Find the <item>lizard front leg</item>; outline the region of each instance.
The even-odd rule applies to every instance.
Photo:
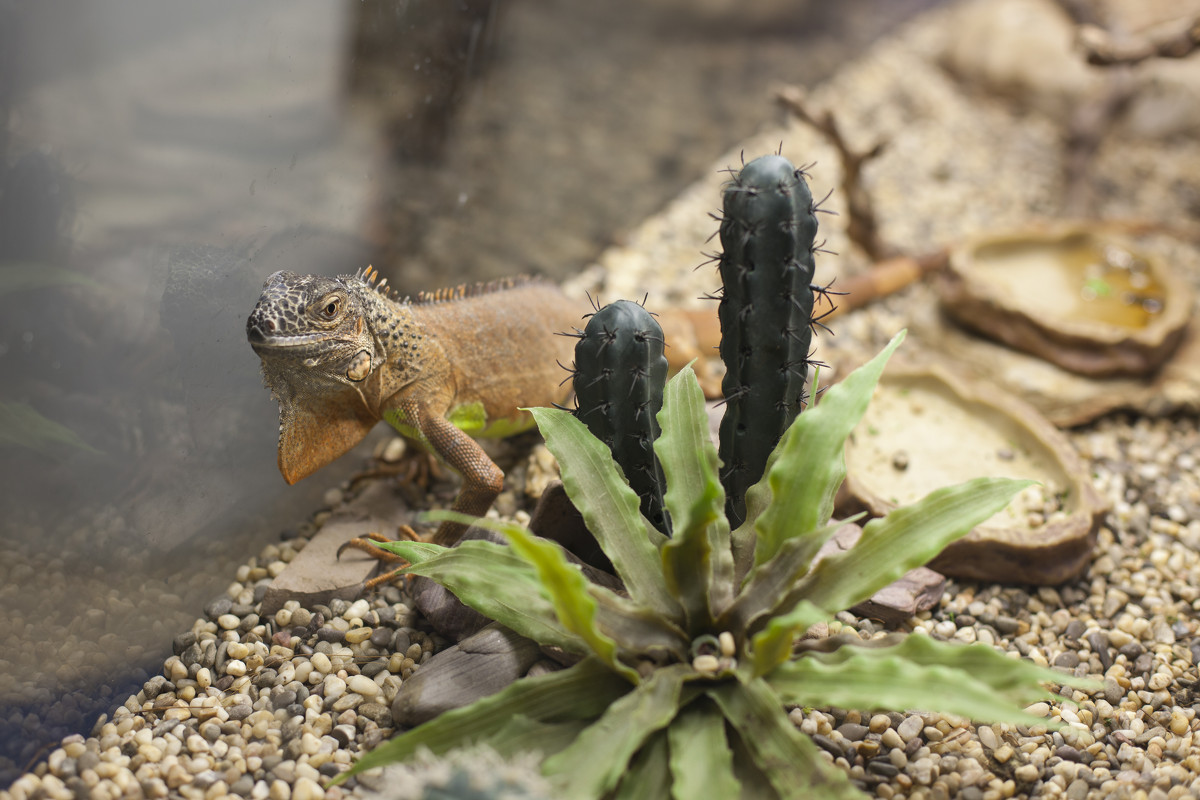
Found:
[[[442,416],[428,413],[423,409],[414,409],[420,431],[433,449],[448,465],[463,477],[463,485],[452,507],[453,511],[472,516],[481,516],[486,513],[503,488],[503,473],[481,448],[477,442]],[[459,540],[468,527],[458,522],[442,522],[432,538],[432,542],[445,546],[451,546]]]
[[[453,511],[472,516],[483,516],[503,488],[503,473],[486,454],[477,442],[440,415],[431,412],[423,406],[413,401],[405,401],[399,407],[404,419],[410,421],[440,458],[463,477],[463,485],[452,507]],[[407,564],[404,560],[376,546],[376,542],[387,542],[386,538],[378,534],[351,539],[339,549],[339,554],[346,548],[358,549],[385,563],[401,563],[398,567],[367,581],[363,587],[369,590],[394,579]],[[454,545],[464,534],[468,526],[458,522],[442,522],[430,541],[448,547]],[[401,539],[419,539],[409,526],[401,526]]]

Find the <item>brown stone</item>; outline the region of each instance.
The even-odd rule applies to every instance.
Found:
[[[919,567],[908,572],[898,580],[880,590],[867,600],[853,607],[851,611],[859,616],[882,621],[887,624],[898,624],[920,612],[931,608],[939,602],[946,582],[945,577],[934,570],[924,567]],[[861,536],[863,530],[856,524],[848,523],[839,528],[819,551],[814,563],[830,555],[851,549]]]

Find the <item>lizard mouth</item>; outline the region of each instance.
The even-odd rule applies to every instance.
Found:
[[[247,337],[252,347],[257,351],[283,351],[295,349],[303,350],[312,348],[328,341],[329,337],[325,334],[313,333],[286,335],[264,333],[258,326],[252,326],[247,329]]]

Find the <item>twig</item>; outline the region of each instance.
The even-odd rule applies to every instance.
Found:
[[[822,134],[838,152],[842,168],[842,190],[846,198],[847,212],[847,235],[851,242],[863,250],[872,261],[881,261],[895,254],[897,250],[884,244],[880,236],[871,198],[860,182],[863,165],[879,155],[887,144],[881,140],[868,150],[858,151],[851,148],[843,136],[832,112],[827,110],[818,117],[812,114],[805,105],[805,96],[801,87],[787,86],[777,92],[776,98],[790,113]]]
[[[1100,66],[1131,65],[1153,58],[1183,58],[1200,48],[1200,16],[1193,19],[1182,28],[1165,35],[1132,39],[1119,43],[1110,31],[1097,25],[1089,24],[1080,26],[1077,35],[1077,40],[1084,50],[1089,64]]]

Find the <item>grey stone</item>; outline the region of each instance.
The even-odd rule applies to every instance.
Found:
[[[521,677],[542,655],[537,644],[496,623],[492,623],[481,631],[436,655],[402,685],[393,702],[392,715],[395,724],[412,727],[429,720],[446,711],[464,706],[495,693]]]

